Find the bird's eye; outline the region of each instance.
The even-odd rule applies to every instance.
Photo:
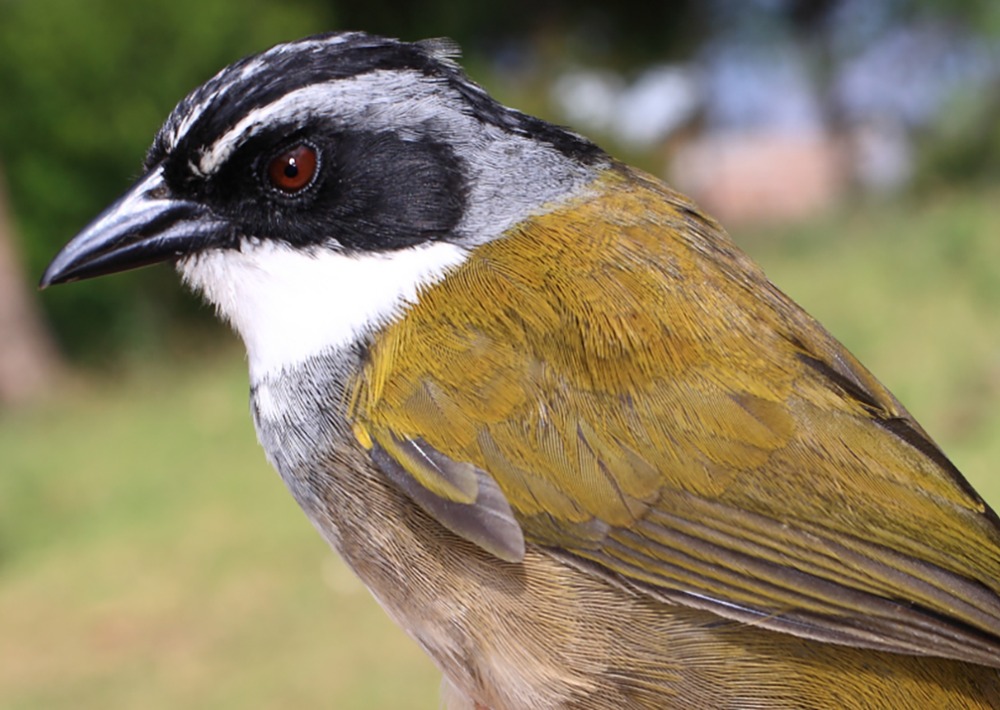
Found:
[[[311,185],[316,175],[318,166],[318,157],[316,149],[307,144],[300,144],[275,156],[267,166],[267,177],[272,187],[287,195],[294,195]]]

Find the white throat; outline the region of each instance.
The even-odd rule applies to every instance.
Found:
[[[408,305],[416,302],[420,288],[440,281],[448,270],[465,261],[467,250],[446,242],[431,242],[393,252],[347,255],[319,247],[307,252],[276,241],[244,243],[241,248],[208,251],[179,261],[178,268],[185,282],[205,296],[242,337],[248,353],[251,383],[256,383],[325,351],[348,345],[398,315]]]

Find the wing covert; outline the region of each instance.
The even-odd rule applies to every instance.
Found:
[[[995,516],[899,403],[819,325],[778,291],[717,227],[679,196],[635,175],[609,177],[600,197],[525,222],[502,239],[479,247],[465,265],[424,293],[405,317],[378,336],[351,408],[375,441],[421,441],[442,458],[484,472],[502,495],[526,540],[647,594],[789,633],[836,643],[907,653],[943,656],[1000,667],[1000,536]],[[413,480],[432,492],[439,480],[418,470]]]

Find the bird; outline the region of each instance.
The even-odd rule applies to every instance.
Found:
[[[449,40],[402,41],[361,32],[332,32],[285,43],[233,63],[180,100],[156,135],[138,181],[57,253],[41,279],[41,288],[166,261],[234,328],[246,345],[252,418],[261,447],[306,515],[393,619],[441,669],[446,707],[491,710],[722,708],[1000,708],[1000,520],[898,400],[824,328],[774,285],[713,218],[665,183],[616,159],[584,136],[500,104],[461,70],[458,47]]]

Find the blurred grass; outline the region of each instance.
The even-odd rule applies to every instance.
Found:
[[[241,356],[234,351],[214,362],[186,362],[172,370],[149,366],[119,382],[88,383],[56,401],[0,423],[0,545],[0,708],[286,708],[293,707],[384,708],[437,708],[438,675],[414,644],[405,639],[306,521],[256,446],[246,407],[246,377]]]
[[[141,365],[118,381],[89,380],[28,411],[0,417],[0,708],[21,708],[438,708],[438,674],[314,533],[256,447],[246,407],[246,377],[241,354],[227,347],[218,357]],[[808,226],[736,233],[737,240],[763,265],[773,280],[822,321],[898,395],[987,498],[1000,505],[1000,311],[1000,215],[996,209],[1000,189],[845,210]]]

